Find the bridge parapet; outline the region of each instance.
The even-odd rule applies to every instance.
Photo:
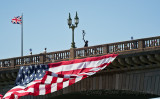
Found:
[[[25,56],[21,57],[10,58],[6,59],[1,59],[0,62],[0,70],[14,68],[24,65],[39,64],[43,64],[47,63],[60,61],[65,60],[71,60],[77,58],[81,58],[88,57],[97,56],[110,53],[119,53],[120,55],[122,54],[126,54],[135,52],[139,52],[148,50],[152,50],[156,48],[160,48],[160,36],[156,36],[158,37],[153,37],[141,39],[127,41],[112,43],[100,45],[87,47],[81,48],[77,48],[73,49],[73,48],[69,50],[59,51],[55,52],[43,53],[32,55]]]

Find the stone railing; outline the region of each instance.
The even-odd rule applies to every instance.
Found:
[[[106,44],[94,46],[81,48],[71,48],[70,50],[58,51],[56,52],[42,53],[34,55],[30,55],[21,57],[10,58],[6,59],[1,59],[0,62],[0,70],[8,68],[15,68],[19,66],[25,65],[38,64],[45,64],[53,62],[63,61],[66,60],[70,60],[78,58],[82,58],[86,57],[97,56],[109,53],[117,53],[124,54],[130,52],[130,53],[136,51],[152,50],[156,48],[160,48],[160,36],[155,37],[147,38],[134,40],[119,42]]]
[[[46,53],[44,62],[53,62],[65,60],[69,60],[70,56],[70,50],[64,50],[66,51],[62,51],[54,52]]]

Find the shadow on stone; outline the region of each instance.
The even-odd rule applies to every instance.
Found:
[[[112,90],[96,90],[92,91],[84,91],[72,93],[62,95],[48,98],[49,99],[54,99],[52,98],[57,99],[148,99],[158,97],[157,95],[148,94],[136,92],[130,91],[118,90],[120,91]]]

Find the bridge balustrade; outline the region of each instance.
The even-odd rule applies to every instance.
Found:
[[[83,57],[95,55],[102,55],[103,53],[103,45],[97,45],[99,46],[88,47],[75,49],[76,55],[75,56],[76,58],[81,57]]]
[[[66,51],[62,51],[54,52],[46,53],[46,57],[45,55],[46,59],[46,62],[54,62],[60,60],[69,60],[70,56],[70,50],[64,50]]]
[[[145,48],[149,47],[160,46],[160,38],[158,37],[152,37],[154,38],[145,39]]]
[[[125,42],[121,42],[109,44],[109,53],[114,52],[124,51],[127,50],[138,49],[138,41],[127,41]]]
[[[158,37],[153,37],[141,39],[125,41],[121,42],[112,43],[100,45],[93,46],[81,48],[71,48],[70,50],[58,51],[56,52],[42,53],[34,55],[30,55],[21,57],[10,58],[6,59],[1,59],[0,62],[0,70],[6,68],[12,68],[10,67],[16,68],[16,66],[28,65],[33,64],[43,64],[52,62],[56,62],[66,60],[71,60],[77,58],[81,58],[93,56],[97,56],[109,53],[118,53],[122,54],[135,51],[142,51],[150,49],[154,49],[155,48],[160,47],[160,36],[156,36]]]
[[[7,60],[0,61],[0,67],[6,67],[11,66],[11,60],[7,59]]]
[[[39,54],[37,55],[33,55],[21,57],[17,57],[14,61],[15,62],[14,65],[19,66],[32,64],[36,64],[40,63],[40,55]]]

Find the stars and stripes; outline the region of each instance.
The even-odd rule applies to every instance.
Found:
[[[15,17],[10,21],[14,24],[22,24],[22,16],[18,16],[16,17]]]
[[[35,65],[31,66],[22,66],[20,67],[18,75],[16,80],[15,85],[19,85],[24,86],[31,82],[32,81],[39,79],[40,79],[45,75],[45,71],[49,70],[48,69],[48,66],[46,65]]]
[[[103,69],[111,63],[117,56],[117,54],[110,54],[102,56],[86,58],[82,59],[78,59],[69,61],[64,61],[56,63],[51,63],[47,65],[40,65],[26,66],[22,66],[19,71],[19,73],[16,80],[16,86],[14,87],[5,94],[3,98],[6,99],[18,99],[22,96],[28,95],[32,95],[36,96],[39,95],[43,95],[48,94],[54,92],[71,85],[85,78],[90,76]]]

